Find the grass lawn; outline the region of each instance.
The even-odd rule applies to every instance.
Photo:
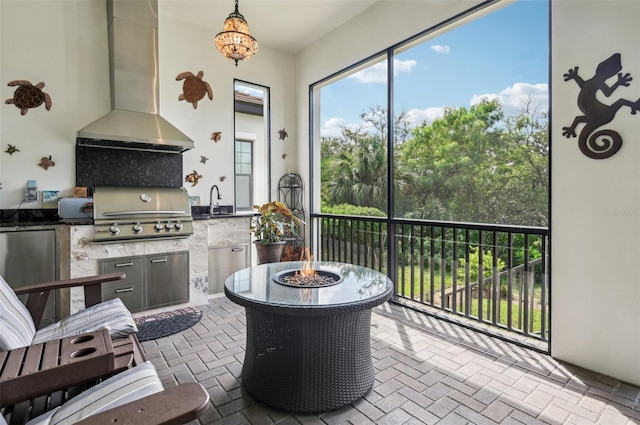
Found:
[[[403,269],[399,270],[398,279],[402,280],[398,293],[408,298],[420,301],[420,277],[421,271],[419,266],[413,266],[413,295],[411,291],[411,267],[407,266]],[[541,285],[535,283],[533,291],[534,302],[533,321],[533,325],[530,329],[530,333],[535,333],[541,331],[541,312],[540,307]],[[442,279],[440,267],[434,268],[434,305],[440,306],[439,295],[441,291]],[[428,304],[430,300],[431,280],[431,276],[428,268],[423,268],[423,298]],[[519,317],[520,306],[516,299],[512,303],[512,328],[521,330],[524,323]],[[508,302],[503,295],[500,300],[499,309],[499,317],[498,322],[502,325],[507,326]],[[489,300],[483,298],[483,315],[485,320],[491,320],[492,315],[489,306]],[[447,269],[444,278],[444,285],[446,290],[452,287],[453,277],[452,273]],[[471,310],[470,315],[476,317],[478,313],[478,298],[473,298],[471,304]],[[513,294],[516,298],[519,292],[517,283],[514,280],[513,289]],[[458,280],[457,288],[464,288],[464,282]],[[502,278],[502,286],[506,288],[506,278]],[[547,315],[547,330],[548,328],[548,313]],[[404,270],[404,279],[402,274]]]

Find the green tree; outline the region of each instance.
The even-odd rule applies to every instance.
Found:
[[[411,129],[406,113],[394,117],[394,215],[400,217],[448,221],[546,226],[548,211],[548,124],[546,115],[533,107],[529,97],[518,115],[505,118],[502,108],[498,100],[485,100],[468,108],[446,108],[442,117]],[[321,150],[322,199],[325,205],[349,204],[387,211],[387,114],[383,107],[376,106],[361,114],[362,124],[356,129],[343,129],[341,137],[322,139]]]
[[[386,136],[387,128],[386,111],[377,105],[361,113],[362,124],[355,129],[343,128],[341,138],[323,138],[321,142],[321,157],[322,199],[327,205],[348,204],[359,206],[376,208],[387,212],[387,147]],[[399,130],[395,139],[398,145],[402,144],[410,133],[407,114],[403,113],[394,118],[395,125]],[[400,171],[395,173],[394,184],[397,191],[407,186],[407,180]]]
[[[406,168],[405,172],[411,175],[415,181],[412,187],[399,195],[406,208],[404,216],[427,219],[461,221],[481,221],[486,189],[495,170],[495,159],[500,153],[500,131],[496,126],[503,118],[502,108],[497,100],[482,102],[469,108],[446,108],[442,118],[415,128],[410,139],[402,145],[400,156],[400,165]]]
[[[343,134],[347,141],[337,155],[329,163],[331,170],[331,176],[326,185],[329,194],[328,201],[333,204],[344,203],[361,206],[370,206],[386,211],[387,165],[385,140],[367,134],[363,132],[344,129]]]

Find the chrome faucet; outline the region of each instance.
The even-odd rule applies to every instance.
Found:
[[[214,207],[218,207],[218,202],[214,203],[216,204],[214,206],[213,197],[213,191],[215,187],[215,189],[217,193],[217,200],[221,200],[223,198],[220,194],[219,189],[217,185],[213,185],[210,190],[210,214],[214,214]]]

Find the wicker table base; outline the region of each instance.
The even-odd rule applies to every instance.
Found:
[[[273,275],[299,269],[304,263],[288,262],[261,265],[236,272],[225,280],[225,293],[232,301],[245,307],[247,335],[245,356],[242,373],[242,384],[253,397],[273,407],[296,412],[318,412],[336,409],[361,397],[372,387],[375,375],[371,354],[370,325],[372,308],[385,302],[391,296],[393,285],[390,279],[381,273],[363,267],[341,263],[327,262],[312,263],[315,270],[332,272],[343,278],[341,282],[330,286],[310,288],[293,287],[274,282]]]
[[[296,412],[316,412],[336,409],[361,397],[371,388],[374,378],[370,344],[370,327],[371,309],[327,316],[305,317],[294,317],[256,311],[247,306],[247,343],[242,375],[242,382],[247,391],[255,398],[274,407]]]

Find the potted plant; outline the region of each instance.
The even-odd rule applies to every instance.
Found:
[[[258,255],[258,263],[261,264],[280,261],[281,254],[286,242],[285,237],[294,238],[297,234],[299,225],[305,223],[292,214],[291,210],[281,202],[273,201],[260,206],[254,205],[254,209],[258,209],[258,215],[252,218],[251,225],[251,231],[255,237],[254,243],[256,247]]]

